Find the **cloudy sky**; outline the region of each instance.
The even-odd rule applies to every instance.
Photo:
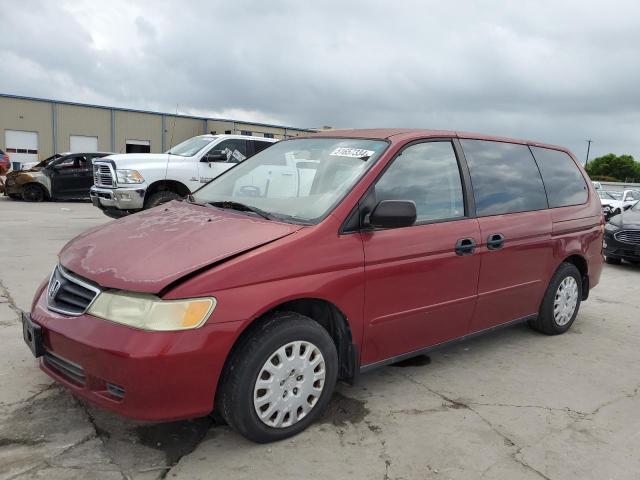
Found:
[[[591,158],[609,152],[630,153],[640,160],[640,4],[636,1],[419,1],[279,0],[187,1],[134,1],[0,0],[0,92],[29,96],[174,112],[218,116],[306,127],[413,127],[464,130],[527,138],[568,146],[584,161],[587,137],[593,139]]]

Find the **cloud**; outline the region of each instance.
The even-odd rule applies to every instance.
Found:
[[[593,139],[592,156],[610,152],[630,153],[640,160],[640,88],[636,85],[640,74],[640,31],[637,27],[640,6],[637,2],[553,1],[518,2],[352,1],[297,2],[293,0],[251,1],[127,2],[5,0],[0,7],[0,18],[4,18],[0,58],[6,72],[0,75],[0,92],[168,111],[212,112],[237,114],[248,120],[265,120],[304,127],[326,125],[345,127],[401,126],[466,130],[527,138],[569,146],[582,160],[586,149],[585,138]]]

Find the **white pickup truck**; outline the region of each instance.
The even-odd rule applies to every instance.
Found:
[[[200,135],[184,141],[162,154],[128,154],[112,155],[93,162],[94,186],[89,191],[93,204],[110,217],[117,218],[173,200],[185,197],[229,168],[271,145],[277,140],[267,138],[236,135]]]

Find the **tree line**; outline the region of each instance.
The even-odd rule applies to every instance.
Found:
[[[596,158],[588,162],[585,168],[591,179],[595,181],[628,182],[640,182],[640,162],[637,162],[632,155],[617,155],[611,153]]]

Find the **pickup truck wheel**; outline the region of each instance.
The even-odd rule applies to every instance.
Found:
[[[245,437],[255,442],[264,443],[285,439],[302,431],[321,415],[330,400],[337,380],[338,362],[336,347],[328,333],[321,325],[309,318],[293,312],[280,312],[258,325],[244,341],[236,348],[228,362],[224,375],[218,402],[218,410],[230,426]]]
[[[549,284],[536,319],[528,322],[532,328],[548,335],[556,335],[566,332],[572,325],[578,313],[582,296],[582,281],[580,272],[573,264],[564,262],[558,267]]]
[[[170,191],[159,191],[149,196],[149,197],[145,202],[145,209],[153,208],[159,205],[169,202],[173,200],[178,200],[184,198],[177,193]]]
[[[40,202],[44,201],[46,197],[46,193],[43,187],[35,183],[31,183],[24,186],[22,190],[22,200],[29,202]]]

